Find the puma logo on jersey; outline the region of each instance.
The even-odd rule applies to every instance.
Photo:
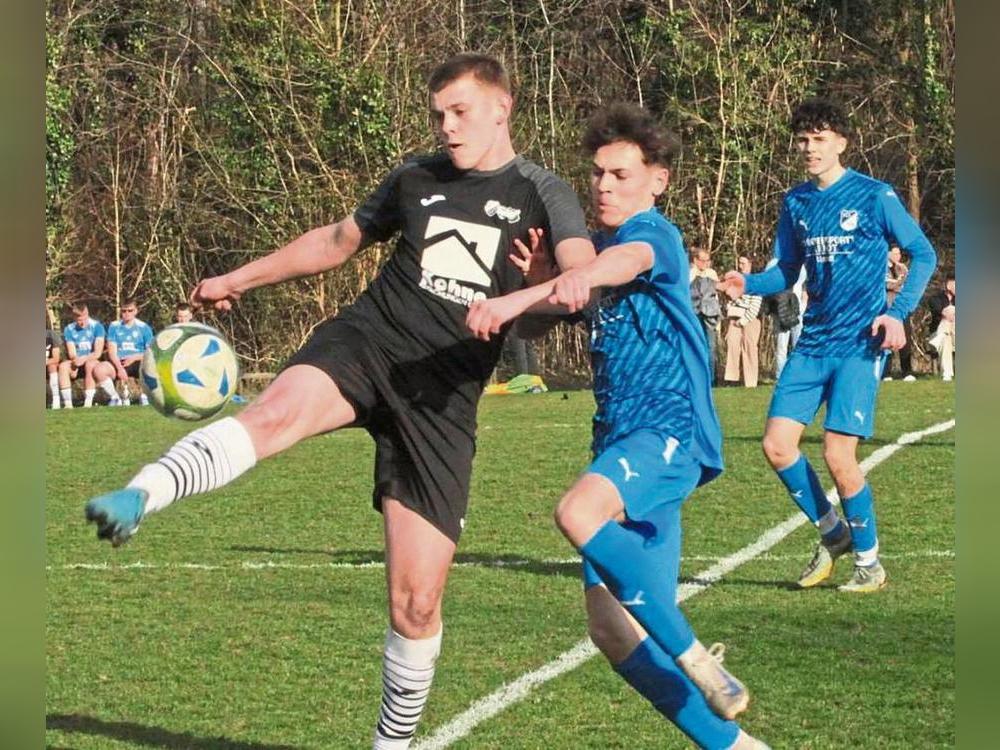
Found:
[[[670,464],[674,454],[680,442],[674,437],[667,438],[665,448],[662,455],[666,463]]]
[[[425,198],[420,198],[420,204],[425,207],[429,206],[437,202],[446,200],[445,196],[441,194],[435,194]]]
[[[618,459],[618,462],[622,467],[625,472],[624,482],[630,481],[633,477],[637,478],[641,475],[637,472],[632,471],[626,458],[622,457]]]
[[[865,416],[863,412],[859,411],[855,411],[853,415],[859,422],[864,422],[864,420]]]
[[[521,217],[521,213],[520,209],[504,206],[497,200],[488,200],[484,206],[484,210],[487,215],[492,217],[495,216],[512,224],[517,223]]]
[[[644,591],[640,589],[633,598],[629,600],[623,600],[620,602],[622,606],[631,607],[643,606],[646,603],[643,597]]]

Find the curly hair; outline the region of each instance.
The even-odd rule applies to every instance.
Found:
[[[605,145],[617,142],[626,142],[633,143],[641,149],[644,163],[670,168],[680,149],[680,142],[677,136],[662,126],[650,112],[638,106],[624,103],[614,103],[600,110],[591,117],[582,142],[587,153],[592,154]]]
[[[793,134],[803,132],[811,132],[825,130],[830,130],[846,138],[850,138],[851,130],[847,115],[840,105],[826,98],[814,97],[802,101],[793,112],[790,122],[790,129]]]

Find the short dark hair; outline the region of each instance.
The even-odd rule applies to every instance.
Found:
[[[793,112],[790,121],[790,129],[792,133],[821,131],[828,129],[846,138],[850,138],[851,130],[848,118],[843,108],[838,104],[829,99],[821,97],[813,97],[802,101]]]
[[[121,308],[132,306],[138,308],[138,303],[136,297],[128,297],[121,302]]]
[[[192,311],[192,305],[186,302],[179,302],[175,307],[175,312],[184,311]]]
[[[435,68],[430,75],[428,81],[428,88],[431,93],[436,93],[452,82],[467,75],[471,75],[480,82],[500,88],[508,94],[512,91],[509,76],[502,63],[495,58],[481,53],[463,52],[453,56]]]
[[[71,310],[75,313],[89,312],[88,306],[85,301],[77,301],[71,304]]]
[[[591,118],[583,138],[583,148],[592,155],[603,146],[617,142],[626,142],[633,143],[641,149],[644,162],[670,168],[680,148],[680,142],[676,135],[662,126],[650,112],[638,106],[624,103],[615,103],[599,110]]]

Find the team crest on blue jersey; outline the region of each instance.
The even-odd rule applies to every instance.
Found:
[[[857,228],[859,216],[857,210],[849,209],[842,209],[840,212],[840,227],[845,231],[852,231]]]

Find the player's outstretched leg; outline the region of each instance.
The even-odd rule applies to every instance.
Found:
[[[227,417],[193,431],[172,446],[160,459],[143,467],[124,489],[95,497],[86,506],[86,519],[97,524],[99,538],[108,539],[116,546],[125,542],[134,534],[145,515],[162,510],[178,499],[219,488],[234,480],[260,460],[280,452],[306,437],[338,428],[355,420],[354,409],[344,398],[335,383],[321,370],[304,364],[284,370],[261,395],[235,418]]]
[[[832,574],[837,559],[851,550],[852,544],[850,532],[827,497],[811,464],[799,451],[798,444],[804,428],[804,424],[782,417],[773,417],[768,420],[763,441],[763,450],[769,462],[788,491],[791,498],[818,530],[821,537],[813,556],[800,575],[797,583],[802,588],[810,588],[828,579]]]
[[[878,556],[878,538],[873,496],[870,486],[866,483],[856,460],[857,437],[827,430],[824,439],[824,457],[841,495],[843,508],[854,550],[855,566],[852,578],[845,584],[839,587],[840,591],[851,593],[869,593],[877,591],[887,585],[887,576]]]
[[[404,750],[409,747],[429,695],[442,638],[441,601],[456,544],[430,522],[397,500],[384,497],[382,502],[385,530],[387,586],[389,590],[390,626],[385,640],[382,672],[383,694],[373,740],[373,750]]]
[[[723,667],[717,653],[711,652],[697,639],[676,603],[676,575],[664,575],[662,540],[651,541],[641,528],[627,528],[614,520],[624,508],[616,487],[608,479],[598,474],[588,473],[579,480],[562,499],[556,512],[556,524],[593,568],[612,594],[699,688],[714,711],[723,718],[732,719],[747,708],[750,698],[748,690]],[[676,513],[679,526],[679,502],[660,506],[666,513]]]

